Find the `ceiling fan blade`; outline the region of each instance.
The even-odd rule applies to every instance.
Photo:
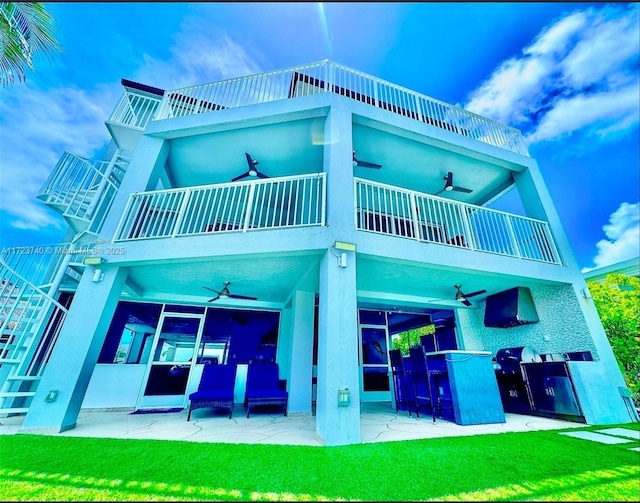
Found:
[[[262,173],[257,171],[256,174],[257,177],[260,178],[264,179],[265,178],[269,178],[268,176]]]
[[[357,166],[367,168],[371,168],[378,169],[382,168],[382,165],[365,161],[361,161],[357,160],[356,161]]]
[[[464,295],[468,298],[471,297],[478,295],[482,295],[480,294],[486,293],[486,290],[481,290],[479,291],[478,291],[468,294]]]
[[[207,301],[208,302],[212,302],[220,298],[219,294],[218,296],[215,297]]]
[[[233,294],[229,294],[228,296],[229,298],[238,299],[253,300],[257,300],[257,298],[253,297],[239,295]]]
[[[219,295],[221,293],[219,292],[218,291],[205,286],[203,286],[203,288],[213,292]]]
[[[466,306],[472,306],[472,303],[466,298],[464,298],[459,301]]]
[[[457,186],[453,186],[452,190],[454,191],[466,193],[471,193],[472,191],[472,189],[468,189],[463,187]]]
[[[444,177],[445,181],[445,189],[442,190],[446,190],[447,187],[453,186],[453,174],[452,172],[448,172],[446,176]]]
[[[234,177],[231,181],[233,182],[245,178],[249,176],[249,172],[245,172],[244,174]]]
[[[258,161],[252,159],[251,155],[250,154],[245,152],[245,154],[247,162],[249,169],[254,168],[254,166],[258,164]]]

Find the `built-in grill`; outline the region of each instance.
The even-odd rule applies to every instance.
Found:
[[[571,373],[564,354],[556,353],[544,355],[540,355],[529,346],[500,349],[496,354],[495,371],[503,406],[505,412],[525,414],[531,414],[580,422],[584,420],[574,388]],[[584,360],[588,360],[584,352],[579,352]]]
[[[526,381],[523,374],[522,363],[537,362],[541,361],[540,357],[531,347],[525,346],[520,347],[504,348],[497,351],[496,358],[495,373],[503,405],[504,411],[513,413],[528,414],[532,412],[532,406]]]

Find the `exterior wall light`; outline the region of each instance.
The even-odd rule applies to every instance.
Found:
[[[57,398],[58,394],[58,390],[53,389],[49,391],[46,396],[45,399],[46,402],[54,402]]]
[[[91,256],[93,257],[84,257],[83,260],[83,264],[86,265],[95,266],[100,265],[106,261],[107,260],[102,257],[95,257]]]
[[[104,278],[104,273],[101,269],[94,268],[92,280],[93,282],[97,283],[101,282]]]
[[[341,268],[347,268],[347,255],[346,251],[356,252],[356,246],[355,244],[338,241],[336,241],[332,247],[332,252],[338,259],[338,266]],[[343,251],[338,255],[333,253],[333,249]]]
[[[338,392],[338,406],[341,407],[346,407],[350,405],[350,392],[348,388],[344,388],[346,389],[339,389]]]

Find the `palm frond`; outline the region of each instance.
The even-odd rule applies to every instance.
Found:
[[[34,70],[34,59],[42,56],[52,58],[56,52],[62,52],[62,48],[55,37],[55,23],[54,19],[41,2],[0,2],[0,83],[4,86],[13,84],[16,79],[20,82],[26,81],[26,68]]]

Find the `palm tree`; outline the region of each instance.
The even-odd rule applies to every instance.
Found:
[[[5,86],[13,84],[16,79],[20,82],[26,81],[26,66],[33,72],[34,68],[33,61],[35,56],[42,55],[52,57],[56,51],[63,51],[54,34],[54,19],[41,2],[0,2],[0,83]]]

